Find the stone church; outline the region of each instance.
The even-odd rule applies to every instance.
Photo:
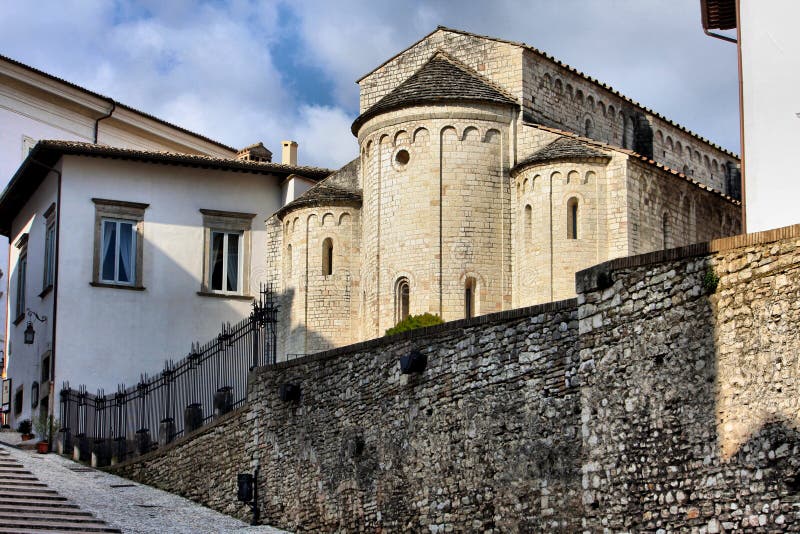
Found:
[[[737,234],[742,230],[738,157],[594,79],[528,45],[441,27],[360,78],[360,114],[351,127],[361,149],[357,157],[269,218],[269,279],[283,294],[279,354],[307,354],[377,337],[409,314],[433,313],[449,321],[575,296],[575,272],[606,260]]]

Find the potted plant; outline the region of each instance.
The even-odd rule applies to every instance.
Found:
[[[48,417],[45,412],[41,412],[35,423],[35,428],[36,434],[39,438],[39,440],[36,444],[37,453],[38,452],[43,454],[49,452],[49,438],[50,426],[53,422],[52,416]]]
[[[31,433],[32,427],[32,423],[30,419],[24,419],[19,422],[17,428],[17,432],[21,433],[21,439],[24,441],[30,440],[34,437]]]

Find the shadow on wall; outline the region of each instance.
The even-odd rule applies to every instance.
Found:
[[[584,481],[583,500],[588,524],[613,530],[689,529],[706,527],[710,533],[737,525],[782,529],[796,520],[790,512],[800,499],[800,462],[795,459],[799,444],[796,383],[800,354],[796,324],[800,323],[800,308],[794,305],[800,298],[800,266],[797,261],[798,241],[762,244],[754,248],[735,248],[712,254],[706,243],[690,247],[699,252],[705,245],[710,255],[635,267],[635,258],[619,260],[617,269],[603,271],[603,266],[591,269],[607,282],[585,292],[585,304],[581,307],[582,419],[590,422],[584,431]]]
[[[297,309],[295,305],[296,291],[290,287],[279,294],[278,299],[280,303],[278,333],[278,361],[289,360],[302,356],[334,348],[333,341],[303,324],[303,316],[296,320],[292,320],[292,315]],[[309,313],[315,312],[312,308]]]

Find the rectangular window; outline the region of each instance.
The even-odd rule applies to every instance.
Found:
[[[100,281],[108,283],[114,283],[132,285],[135,280],[136,257],[135,259],[136,242],[135,221],[108,219],[102,219],[102,260]]]
[[[201,209],[204,227],[204,267],[200,295],[249,295],[250,244],[252,220],[256,214],[219,211],[215,210]]]
[[[17,241],[15,245],[18,250],[17,264],[15,276],[16,276],[15,300],[14,307],[16,321],[21,321],[26,310],[26,295],[27,273],[27,259],[28,233],[24,233]]]
[[[233,293],[241,293],[242,239],[241,233],[237,233],[211,230],[211,248],[209,289],[214,292]]]
[[[20,317],[24,315],[26,307],[26,286],[27,264],[27,250],[23,250],[18,258],[17,269],[16,307],[15,305],[16,316]]]
[[[55,238],[56,234],[55,221],[55,204],[53,204],[45,214],[46,219],[45,238],[44,264],[43,277],[43,293],[48,289],[52,287],[54,283],[55,269]]]
[[[92,199],[96,207],[95,232],[95,254],[92,285],[103,287],[113,287],[142,289],[143,222],[146,204],[100,199]]]

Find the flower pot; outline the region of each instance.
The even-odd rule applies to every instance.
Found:
[[[34,435],[32,434],[22,434],[21,437],[22,441],[28,441],[32,439],[33,439]]]
[[[45,454],[49,452],[49,443],[46,441],[40,441],[36,443],[36,448],[37,452],[41,454]]]

